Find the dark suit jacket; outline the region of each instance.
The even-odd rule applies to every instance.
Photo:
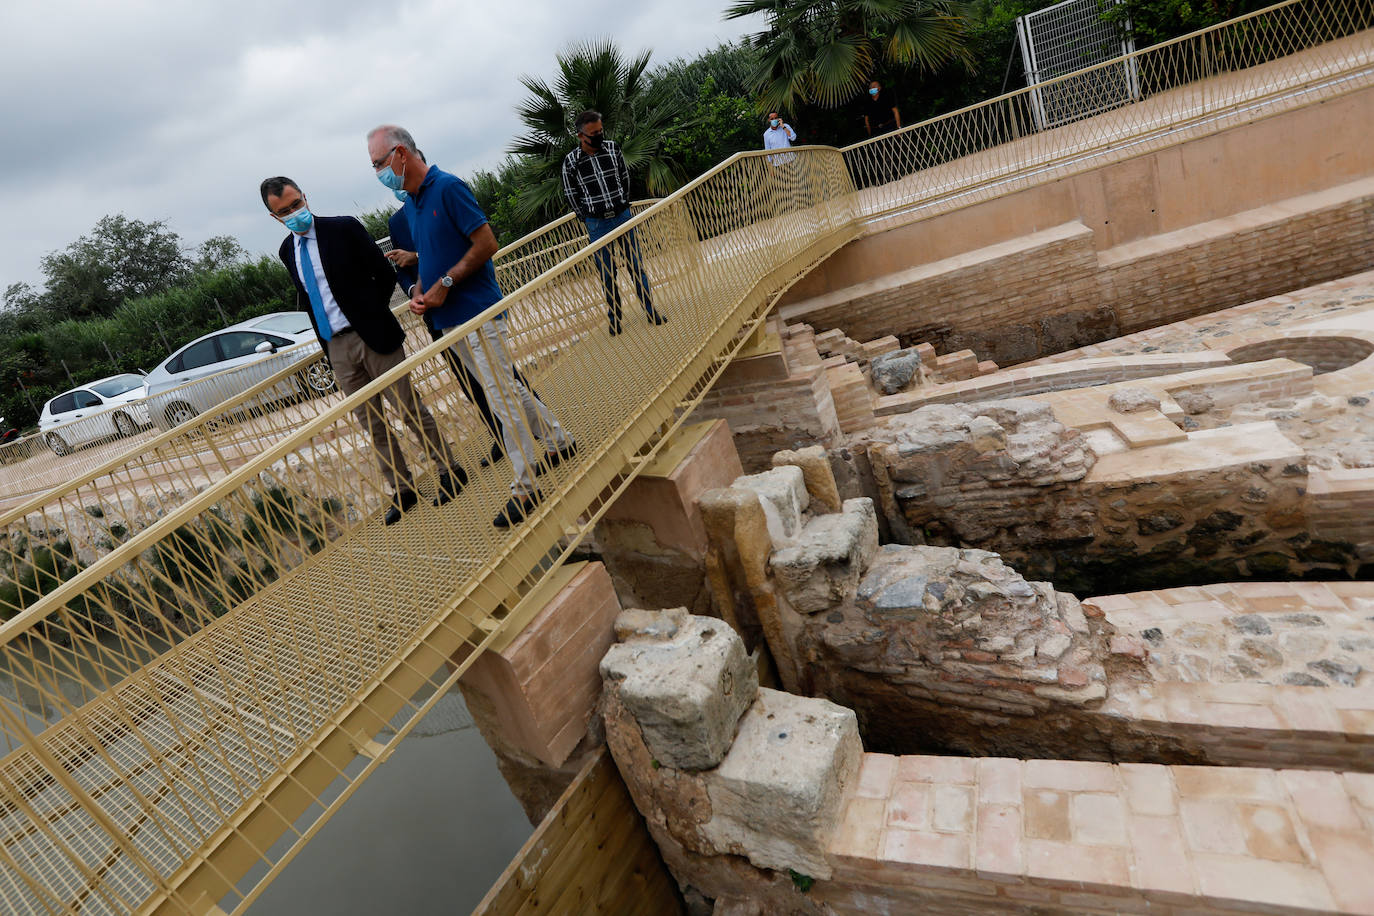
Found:
[[[395,270],[357,219],[350,217],[317,217],[314,223],[323,271],[335,300],[352,327],[372,350],[384,354],[392,353],[403,345],[405,334],[389,306],[391,294],[396,282]],[[279,255],[296,287],[297,307],[309,314],[318,338],[319,330],[306,290],[297,272],[295,234],[289,234],[280,246]]]

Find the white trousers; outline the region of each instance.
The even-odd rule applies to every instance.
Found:
[[[504,449],[516,474],[511,486],[512,495],[525,497],[536,490],[535,467],[545,452],[566,447],[572,442],[551,411],[516,378],[506,337],[506,318],[495,318],[452,344],[451,348],[462,362],[481,383],[492,411],[500,421]]]

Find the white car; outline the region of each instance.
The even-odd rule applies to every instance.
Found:
[[[143,376],[135,374],[122,374],[95,381],[60,394],[44,404],[39,419],[39,429],[45,443],[56,455],[64,456],[77,446],[97,440],[132,435],[150,423],[145,404],[146,391]]]
[[[322,394],[335,390],[334,376],[327,360],[321,358],[321,349],[308,315],[303,310],[273,313],[247,320],[198,338],[178,350],[147,374],[148,410],[153,422],[166,431],[249,389],[289,365],[304,363],[299,377],[266,395],[265,402],[283,400],[309,393]]]

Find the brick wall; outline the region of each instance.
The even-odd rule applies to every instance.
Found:
[[[819,330],[837,328],[860,340],[894,333],[904,346],[927,340],[943,352],[971,348],[979,357],[1007,365],[1374,268],[1374,179],[1366,179],[1103,250],[1096,249],[1093,230],[1077,221],[892,274],[781,307],[786,321],[805,321]]]
[[[836,409],[824,370],[819,366],[792,366],[780,351],[735,359],[693,414],[697,420],[723,419],[729,423],[744,471],[751,473],[769,469],[774,452],[817,444],[834,445],[841,435]]]

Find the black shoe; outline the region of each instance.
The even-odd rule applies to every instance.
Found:
[[[568,460],[576,455],[578,448],[577,444],[574,440],[560,449],[546,451],[536,467],[536,475],[541,475],[561,465],[563,461]]]
[[[668,323],[668,318],[651,307],[646,307],[646,313],[647,319],[650,324],[656,326],[661,326]]]
[[[543,495],[537,491],[525,497],[511,496],[503,509],[493,520],[494,528],[505,529],[522,522],[538,503]]]
[[[442,506],[461,493],[468,480],[466,472],[461,465],[454,464],[450,470],[440,474],[438,478],[438,494],[432,505],[437,506]]]
[[[612,321],[609,326],[609,336],[618,336],[622,331],[622,327],[620,321]]]
[[[622,331],[622,312],[620,307],[617,303],[616,307],[608,312],[609,336],[618,336]]]
[[[393,504],[388,509],[384,517],[384,524],[388,526],[392,525],[399,521],[404,513],[417,504],[418,498],[414,491],[406,490],[396,495],[393,500]]]
[[[496,464],[505,459],[505,454],[499,441],[494,441],[492,445],[488,456],[482,457],[479,462],[480,467],[485,468]]]

